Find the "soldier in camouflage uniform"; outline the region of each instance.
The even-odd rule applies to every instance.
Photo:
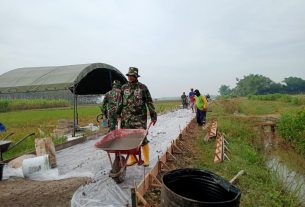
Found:
[[[109,125],[109,131],[110,131],[114,130],[117,124],[117,120],[118,116],[117,115],[119,104],[120,104],[122,100],[121,93],[121,85],[120,81],[116,80],[113,81],[113,86],[112,90],[111,90],[105,94],[102,105],[102,111],[107,118],[108,115]]]
[[[187,104],[188,106],[187,101],[187,97],[184,91],[183,94],[181,96],[182,104],[183,108],[187,108]]]
[[[141,129],[147,129],[147,108],[148,108],[152,122],[155,124],[157,120],[157,114],[154,107],[152,98],[148,89],[144,84],[138,82],[138,68],[130,67],[129,71],[126,75],[128,76],[128,83],[123,85],[121,89],[122,91],[122,103],[119,110],[122,121],[122,128]],[[142,144],[143,155],[144,161],[144,166],[149,166],[149,147],[147,138],[146,137]],[[136,158],[132,155],[128,159],[127,165],[132,165],[136,163]]]

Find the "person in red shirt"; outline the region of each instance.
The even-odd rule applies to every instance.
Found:
[[[195,111],[194,108],[195,97],[194,99],[195,94],[193,90],[193,88],[191,88],[191,91],[189,93],[190,106],[192,110],[193,113]]]

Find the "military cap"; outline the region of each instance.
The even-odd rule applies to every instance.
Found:
[[[138,68],[134,67],[129,67],[129,70],[127,74],[125,75],[127,76],[131,76],[140,77],[140,75],[138,75]]]

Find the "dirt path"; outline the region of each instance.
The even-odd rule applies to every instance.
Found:
[[[78,187],[87,183],[91,179],[87,178],[71,178],[62,180],[54,181],[38,181],[26,180],[18,178],[19,179],[11,179],[0,182],[0,206],[5,207],[22,207],[20,206],[29,207],[63,207],[70,206],[70,201],[74,192]]]

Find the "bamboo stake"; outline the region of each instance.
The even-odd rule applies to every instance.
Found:
[[[242,170],[238,172],[229,182],[232,184],[234,184],[234,183],[237,179],[239,177],[245,173],[244,170]]]

